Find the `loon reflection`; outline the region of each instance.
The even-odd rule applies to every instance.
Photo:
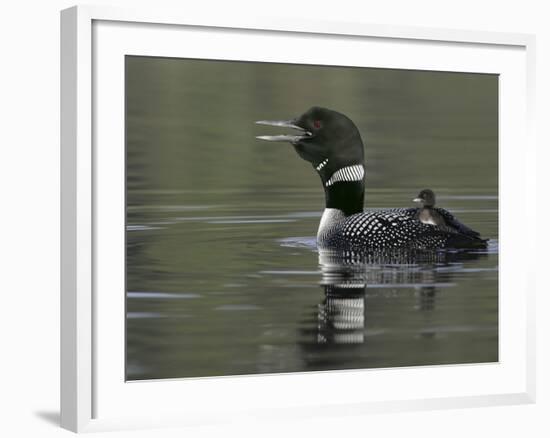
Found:
[[[382,293],[385,300],[397,295],[402,290],[413,290],[416,302],[415,309],[421,312],[429,312],[435,309],[438,294],[444,288],[453,286],[452,279],[454,269],[460,270],[464,262],[471,261],[488,256],[481,252],[414,251],[374,252],[369,253],[348,251],[319,250],[319,261],[322,277],[320,283],[323,293],[323,299],[316,309],[317,329],[315,333],[305,329],[301,329],[304,340],[300,346],[308,353],[304,356],[314,370],[318,366],[326,367],[328,358],[325,354],[315,355],[329,348],[353,348],[353,344],[365,344],[370,336],[378,334],[376,327],[369,327],[369,302],[375,303]],[[432,330],[425,330],[420,333],[421,337],[433,337],[437,334]],[[340,359],[335,359],[334,366],[338,368]]]

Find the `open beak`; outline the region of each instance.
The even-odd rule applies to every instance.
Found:
[[[254,123],[261,125],[274,126],[293,129],[299,131],[299,133],[294,135],[287,134],[279,135],[268,135],[258,136],[255,138],[262,140],[276,142],[286,142],[295,143],[303,139],[312,136],[311,132],[308,131],[296,125],[294,120],[282,121],[275,121],[261,120]]]

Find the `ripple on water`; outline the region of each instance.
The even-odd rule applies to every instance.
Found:
[[[212,224],[248,224],[271,223],[282,223],[295,222],[295,219],[249,219],[245,220],[217,220],[207,221],[207,223]]]
[[[166,315],[156,312],[127,312],[127,319],[141,319],[158,318],[162,318]]]
[[[261,307],[256,305],[240,304],[233,304],[229,305],[222,305],[215,308],[214,310],[225,311],[233,311],[252,310],[257,310],[261,309]]]
[[[172,314],[156,312],[142,312],[136,311],[134,312],[127,312],[126,317],[128,319],[153,319],[176,318],[186,318],[191,317],[191,315],[181,314]]]
[[[145,225],[139,225],[135,224],[137,225],[127,225],[126,230],[130,232],[135,231],[141,231],[156,230],[161,229],[164,227]]]
[[[322,272],[318,270],[311,271],[307,270],[263,270],[265,271],[260,271],[260,274],[275,275],[318,275]]]
[[[173,293],[155,292],[151,292],[131,291],[127,293],[127,298],[132,299],[187,299],[198,298],[202,295],[195,293]]]
[[[297,237],[290,237],[278,240],[278,241],[282,247],[300,248],[304,248],[313,250],[317,251],[316,237],[312,236],[299,236]]]
[[[304,248],[313,250],[317,251],[316,236],[298,236],[296,237],[289,237],[277,240],[282,247],[300,248]],[[498,254],[499,247],[498,240],[494,239],[490,239],[487,243],[488,243],[487,249],[479,250],[468,250],[468,252],[483,254]]]
[[[438,194],[438,199],[445,200],[449,199],[458,200],[498,200],[498,195],[443,195],[439,196]]]

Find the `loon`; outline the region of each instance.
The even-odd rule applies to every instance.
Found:
[[[423,223],[428,224],[439,226],[446,226],[445,221],[440,213],[434,208],[435,204],[435,193],[430,189],[423,189],[417,196],[413,201],[414,202],[421,204],[422,207],[420,208],[415,216]]]
[[[255,138],[266,141],[291,143],[299,156],[311,164],[320,177],[325,193],[325,207],[317,233],[317,244],[320,249],[352,249],[357,250],[402,249],[475,248],[486,248],[486,242],[479,235],[461,231],[470,229],[460,224],[449,212],[449,222],[456,224],[455,229],[425,224],[415,217],[418,208],[397,208],[364,212],[365,172],[364,146],[358,129],[348,117],[336,111],[320,107],[312,107],[299,117],[289,120],[260,120],[257,124],[293,129],[297,133],[278,135],[263,135]]]
[[[475,239],[480,239],[480,234],[461,223],[450,213],[444,209],[435,207],[436,201],[436,194],[430,189],[422,189],[413,202],[421,204],[421,208],[418,209],[415,215],[416,218],[425,224],[434,225],[450,232],[457,232]]]

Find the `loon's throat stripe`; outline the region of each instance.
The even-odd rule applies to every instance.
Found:
[[[326,188],[330,186],[337,182],[348,181],[359,181],[363,180],[365,172],[363,165],[354,165],[352,166],[348,166],[338,170],[333,174],[325,184]]]
[[[328,158],[327,158],[321,162],[316,168],[317,171],[320,171],[328,162]]]

